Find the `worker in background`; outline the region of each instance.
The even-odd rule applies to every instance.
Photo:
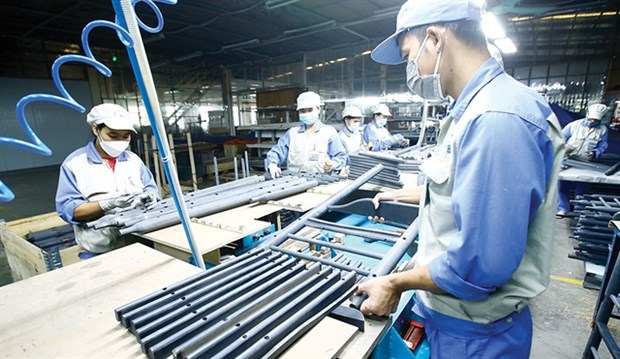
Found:
[[[56,198],[56,211],[62,219],[73,225],[77,244],[87,251],[80,253],[80,258],[86,258],[118,248],[128,244],[128,238],[121,236],[115,226],[99,229],[86,228],[82,223],[98,219],[104,215],[142,206],[148,206],[157,200],[157,190],[152,174],[137,155],[128,150],[132,134],[137,133],[129,114],[123,107],[113,104],[103,104],[93,107],[87,116],[87,121],[95,138],[85,146],[71,153],[61,165]]]
[[[480,28],[481,10],[477,2],[466,0],[408,0],[398,12],[396,32],[373,50],[371,57],[381,64],[398,64],[406,62],[407,84],[410,90],[426,100],[439,101],[450,95],[455,101],[444,120],[434,153],[419,168],[427,176],[423,186],[376,194],[373,200],[378,208],[381,201],[393,200],[420,204],[418,249],[409,269],[369,280],[360,285],[357,294],[367,293],[368,297],[361,305],[362,312],[385,316],[395,309],[403,291],[416,290],[414,312],[423,318],[432,358],[529,358],[532,336],[532,322],[528,302],[545,290],[549,281],[558,175],[564,154],[564,146],[558,121],[545,99],[507,74],[488,51],[485,36]]]
[[[382,151],[400,146],[406,146],[410,143],[400,134],[392,135],[386,127],[388,119],[393,116],[385,104],[379,104],[371,107],[372,117],[371,122],[364,127],[363,137],[366,142],[372,147],[372,151]]]
[[[288,171],[296,172],[319,173],[328,173],[332,171],[341,171],[345,166],[348,160],[346,151],[335,129],[321,122],[322,112],[322,101],[319,95],[311,91],[300,93],[297,99],[297,109],[302,125],[291,128],[281,137],[276,145],[270,149],[266,156],[267,169],[272,178],[276,178],[281,175],[280,166],[286,161]]]
[[[607,106],[603,104],[594,104],[589,106],[585,118],[572,122],[565,126],[562,132],[566,145],[566,153],[567,157],[587,161],[595,159],[601,156],[608,146],[608,131],[605,125],[601,121],[607,110]],[[581,182],[560,181],[559,186],[559,195],[557,217],[564,217],[570,210],[569,194],[572,186],[576,196],[582,195],[588,191],[589,187],[587,183]]]
[[[343,126],[339,132],[339,135],[348,155],[357,153],[361,151],[368,151],[371,147],[365,141],[362,135],[361,128],[363,120],[363,115],[360,109],[355,106],[346,106],[342,113],[343,121]],[[347,164],[340,174],[344,176],[348,176],[350,163],[350,158],[349,156]]]

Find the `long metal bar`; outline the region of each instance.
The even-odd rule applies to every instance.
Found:
[[[334,276],[332,268],[323,268],[319,275],[315,275],[308,278],[275,300],[267,304],[254,313],[238,320],[235,326],[223,331],[215,337],[211,337],[209,332],[199,334],[173,349],[173,354],[177,359],[185,358],[188,353],[205,352],[213,351],[218,352],[227,347],[237,339],[244,335],[248,338],[246,333],[253,328],[265,321],[271,319],[276,318],[275,314],[289,303],[293,302],[312,294],[314,288],[321,287],[327,277]]]
[[[289,238],[299,241],[317,245],[324,246],[330,248],[360,255],[371,258],[379,259],[379,260],[383,258],[383,256],[374,252],[368,251],[361,249],[350,247],[326,241],[321,241],[305,237],[292,234],[289,234]]]
[[[226,261],[208,271],[202,272],[152,293],[115,309],[115,315],[116,319],[126,325],[122,318],[125,313],[132,311],[164,296],[169,296],[173,293],[184,287],[208,278],[212,278],[217,276],[226,275],[228,270],[233,270],[238,266],[243,266],[246,260],[264,258],[271,254],[271,251],[263,250],[250,253],[246,253],[239,257],[232,260]]]
[[[244,156],[245,160],[246,170],[247,176],[250,176],[250,169],[248,153],[247,151],[244,151]]]
[[[183,197],[182,191],[177,174],[171,159],[170,148],[165,135],[165,129],[152,74],[140,32],[135,12],[131,0],[118,0],[112,2],[116,16],[116,23],[128,30],[134,42],[134,47],[126,47],[139,89],[143,97],[143,102],[147,111],[152,130],[159,149],[167,180],[170,186],[171,196],[174,200],[183,229],[196,266],[205,269],[204,261],[200,251],[195,241],[190,222],[190,218]]]
[[[173,330],[180,325],[187,324],[182,320],[188,316],[194,319],[200,319],[201,316],[206,316],[211,311],[231,301],[256,287],[261,285],[283,272],[288,271],[294,266],[295,261],[290,259],[282,258],[260,268],[249,275],[239,279],[225,283],[220,287],[212,291],[209,291],[200,296],[189,297],[185,299],[186,304],[175,307],[150,321],[135,329],[134,333],[138,339],[142,339],[158,330],[165,328],[168,330]],[[143,340],[142,344],[146,350],[147,343]],[[155,340],[152,336],[150,340]]]
[[[217,185],[215,186],[220,185],[219,174],[217,157],[214,156],[213,158],[214,170],[215,184]]]
[[[293,342],[348,297],[342,294],[352,295],[353,291],[352,288],[355,284],[355,280],[356,276],[352,273],[346,273],[342,277],[336,284],[331,286],[322,292],[300,311],[294,315],[290,316],[283,322],[263,336],[261,340],[253,341],[255,342],[236,357],[240,359],[249,359],[261,357],[272,358],[280,354]],[[290,335],[292,330],[294,335]],[[314,316],[314,320],[310,321]]]
[[[290,255],[290,256],[307,260],[317,262],[343,270],[355,272],[361,275],[366,276],[371,275],[368,271],[338,262],[328,259],[317,257],[285,248],[274,246],[273,245],[269,247],[274,251],[275,251]]]
[[[309,211],[297,220],[285,228],[279,231],[277,235],[270,240],[266,241],[263,246],[279,245],[287,239],[289,233],[296,233],[303,228],[305,221],[309,218],[317,217],[326,211],[329,206],[337,203],[348,196],[360,187],[376,174],[380,172],[383,168],[383,165],[378,164],[370,170],[364,175],[359,177],[350,184],[337,193],[328,198],[326,201]]]
[[[259,196],[251,197],[250,200],[251,203],[264,202],[271,200],[288,196],[294,194],[304,192],[309,189],[317,186],[320,184],[314,180],[309,180],[304,183],[299,184],[288,188],[277,191],[270,191]]]
[[[134,331],[138,328],[155,319],[165,315],[170,311],[180,307],[187,307],[190,302],[192,306],[201,303],[206,300],[213,300],[213,296],[221,295],[235,288],[248,280],[252,280],[255,276],[259,275],[264,271],[284,262],[286,258],[284,257],[276,258],[272,256],[269,263],[255,262],[241,269],[234,273],[229,274],[228,278],[223,278],[219,281],[215,282],[210,282],[209,284],[196,289],[184,296],[172,302],[162,306],[151,306],[149,311],[139,316],[130,318],[130,330]],[[199,302],[192,302],[196,299]]]
[[[204,334],[209,331],[212,333],[219,332],[234,326],[235,321],[258,310],[261,302],[270,302],[276,299],[288,289],[288,284],[295,285],[299,284],[302,280],[318,273],[319,266],[307,270],[304,265],[297,263],[294,267],[272,278],[267,282],[257,287],[234,300],[207,313],[199,311],[195,314],[191,313],[178,321],[144,338],[141,343],[143,350],[152,358],[157,359],[170,356],[174,347],[199,334],[209,338],[214,335]]]
[[[187,353],[187,355],[176,356],[179,358],[185,358],[189,359],[193,358],[208,357],[213,359],[222,358],[237,358],[247,348],[257,341],[264,337],[268,332],[291,316],[302,308],[306,310],[306,306],[316,298],[317,293],[322,293],[326,291],[340,280],[340,271],[334,271],[306,291],[279,308],[271,315],[253,327],[243,335],[247,337],[236,337],[234,341],[230,342],[225,345],[208,345],[203,348],[198,348],[194,351]]]
[[[364,238],[395,243],[400,234],[398,233],[384,230],[367,228],[363,229],[353,226],[339,224],[315,218],[311,218],[307,220],[306,226],[323,230],[327,230],[335,232],[339,232]]]

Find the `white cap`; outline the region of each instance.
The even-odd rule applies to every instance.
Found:
[[[347,117],[358,118],[362,118],[363,116],[362,112],[361,111],[358,107],[352,106],[348,106],[343,110],[342,115],[343,119]]]
[[[300,94],[297,98],[297,110],[306,108],[321,107],[322,103],[320,96],[314,92],[308,91]]]
[[[595,119],[600,121],[607,110],[607,106],[603,104],[593,104],[588,107],[588,109],[586,117],[589,119]]]
[[[401,54],[399,45],[397,41],[400,34],[410,29],[420,26],[466,19],[478,21],[481,19],[481,2],[478,0],[435,0],[431,1],[423,0],[408,0],[401,8],[397,16],[395,33],[378,45],[371,53],[371,58],[378,63],[393,65],[405,62]]]
[[[381,114],[385,116],[392,116],[391,112],[390,112],[388,107],[384,104],[378,104],[371,107],[372,114]]]
[[[93,107],[87,116],[87,122],[89,125],[96,124],[94,125],[105,124],[109,129],[120,130],[129,130],[138,133],[134,127],[134,122],[127,111],[119,105],[106,103],[107,104],[101,104]]]

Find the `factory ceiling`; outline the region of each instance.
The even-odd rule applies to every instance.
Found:
[[[157,3],[165,21],[163,30],[159,34],[142,33],[146,49],[152,64],[165,65],[187,65],[198,62],[203,64],[233,66],[243,64],[261,65],[297,61],[302,54],[318,50],[365,46],[369,49],[394,31],[396,14],[403,0],[195,0],[178,0],[176,5]],[[532,63],[569,57],[616,56],[620,53],[618,1],[516,0],[489,0],[487,5],[498,17],[508,36],[512,38],[518,50],[512,61]],[[60,55],[72,52],[80,53],[80,33],[87,23],[95,19],[114,20],[112,1],[96,0],[3,0],[0,4],[0,17],[3,59],[14,58],[18,61],[38,50]],[[121,43],[109,30],[96,29],[91,36],[91,45],[112,53],[123,50]],[[136,10],[141,20],[152,27],[158,23],[153,11],[145,2],[138,2]]]

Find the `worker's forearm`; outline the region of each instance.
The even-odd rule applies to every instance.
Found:
[[[87,202],[80,205],[74,209],[73,220],[78,221],[84,221],[93,220],[101,217],[104,213],[100,206],[98,202]]]
[[[424,266],[415,268],[404,272],[394,273],[389,275],[390,282],[395,291],[402,292],[409,290],[418,289],[429,291],[435,293],[446,293],[438,287],[432,279],[430,273],[428,265]]]
[[[419,204],[421,196],[423,190],[423,186],[418,186],[418,187],[402,189],[394,191],[394,199],[399,202],[410,203],[415,204]]]

